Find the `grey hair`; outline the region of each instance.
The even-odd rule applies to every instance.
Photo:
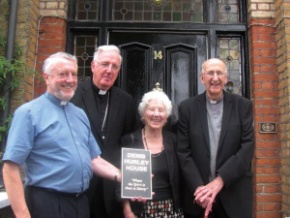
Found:
[[[46,59],[45,60],[42,68],[43,72],[44,73],[50,75],[52,70],[53,70],[56,64],[69,61],[73,61],[77,66],[77,60],[76,56],[70,54],[65,52],[59,52],[52,54]]]
[[[144,116],[145,111],[149,104],[149,101],[154,100],[156,100],[164,104],[165,109],[167,117],[168,117],[171,115],[172,111],[172,104],[170,100],[166,94],[162,91],[154,90],[144,94],[138,108],[139,114],[142,120],[143,114]]]
[[[225,74],[228,75],[228,71],[227,66],[224,61],[220,60],[222,59],[214,58],[210,58],[212,59],[209,59],[203,62],[202,67],[201,75],[202,74],[206,73],[205,72],[205,68],[204,70],[206,63],[207,65],[208,61],[215,60],[215,61],[219,61],[223,63],[225,68]]]
[[[99,46],[96,51],[95,51],[93,60],[96,61],[98,60],[99,56],[102,52],[109,51],[113,51],[118,53],[119,54],[120,62],[122,62],[122,58],[120,50],[117,46],[113,45],[101,45],[103,46]]]

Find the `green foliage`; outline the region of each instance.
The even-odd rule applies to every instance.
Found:
[[[26,67],[24,62],[18,60],[18,56],[19,57],[21,53],[19,47],[15,52],[15,56],[12,60],[8,60],[7,58],[2,55],[0,55],[0,112],[4,113],[3,112],[7,106],[8,103],[5,97],[7,93],[7,92],[11,92],[17,88],[20,84],[22,77],[20,74],[24,72]],[[8,130],[11,120],[12,114],[11,116],[11,112],[9,115],[3,123],[5,124],[3,126],[1,121],[0,130],[0,143],[7,134]],[[2,36],[0,34],[0,48],[1,50],[5,50],[6,44],[6,42]],[[8,76],[10,76],[10,80],[8,84],[5,84]]]
[[[4,125],[0,125],[0,134],[1,132],[0,137],[0,142],[2,142],[4,136],[5,137],[7,135],[9,128],[12,118],[12,114],[10,113],[6,119],[4,123]],[[0,162],[1,164],[1,159]]]

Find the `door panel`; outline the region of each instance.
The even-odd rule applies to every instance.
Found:
[[[151,46],[139,43],[132,42],[127,44],[120,45],[121,53],[123,58],[122,69],[120,73],[119,80],[119,84],[122,89],[126,91],[132,95],[134,100],[135,108],[137,108],[142,96],[149,88],[148,82],[150,77],[151,72],[150,70],[151,66],[150,61],[150,54],[152,49]]]
[[[121,50],[123,59],[122,68],[117,83],[118,86],[132,95],[134,99],[136,109],[144,93],[152,89],[158,81],[162,88],[173,102],[173,113],[170,122],[171,126],[175,124],[178,118],[177,109],[180,102],[185,99],[199,93],[200,86],[197,79],[201,68],[201,64],[206,58],[206,36],[202,34],[174,33],[163,32],[161,33],[134,31],[129,32],[123,31],[112,31],[109,35],[109,44],[116,44]]]
[[[165,73],[167,85],[166,87],[169,87],[170,92],[168,92],[169,97],[170,96],[173,103],[173,113],[170,120],[174,123],[178,120],[177,113],[177,108],[181,101],[197,94],[196,83],[196,73],[192,73],[193,69],[196,69],[196,53],[196,48],[180,44],[176,44],[165,48],[166,52],[166,66]]]

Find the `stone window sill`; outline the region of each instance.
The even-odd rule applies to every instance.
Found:
[[[0,191],[0,209],[1,209],[5,207],[10,206],[10,203],[8,199],[7,192],[5,191]]]

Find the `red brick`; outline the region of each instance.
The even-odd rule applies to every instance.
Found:
[[[279,202],[277,203],[281,202],[281,194],[256,194],[257,201],[260,202]]]
[[[281,212],[260,212],[262,213],[257,213],[255,218],[281,218]]]
[[[269,42],[265,42],[255,41],[251,44],[253,44],[253,47],[258,48],[270,48],[275,49],[276,47],[276,43],[272,42],[273,43]]]
[[[264,91],[257,90],[255,93],[252,94],[256,97],[266,97],[264,96],[271,97],[277,97],[279,96],[279,92],[278,90]],[[279,113],[279,109],[275,109],[277,110],[276,112],[272,111],[270,112],[273,113]],[[275,106],[278,107],[278,105]]]
[[[254,90],[258,90],[262,88],[262,85],[260,81],[256,81],[252,83],[252,87]]]
[[[41,68],[42,68],[43,61],[51,54],[60,51],[64,51],[65,49],[66,35],[66,22],[64,19],[52,17],[46,17],[41,20],[40,29],[39,27],[40,31],[38,45],[38,57],[36,62],[37,64],[37,71],[42,72]],[[42,94],[46,89],[45,83],[41,80],[36,82],[35,91],[34,89],[35,94],[35,98],[36,97]]]
[[[51,33],[41,33],[40,35],[40,39],[44,39],[55,40],[61,40],[62,42],[63,38],[63,35],[59,34],[55,34],[54,32],[49,32]]]
[[[255,169],[255,173],[258,174],[275,174],[280,173],[280,166],[276,167],[267,166],[263,167],[265,166],[256,166]]]
[[[281,210],[281,204],[279,203],[268,203],[264,205],[264,210],[267,211],[277,211]]]
[[[257,158],[256,161],[256,165],[259,166],[271,165],[274,166],[280,166],[280,161],[281,163],[280,159],[274,158]]]
[[[255,178],[256,183],[279,183],[281,181],[280,174],[272,175],[274,174],[269,175],[265,175],[260,174],[256,175],[256,180]]]
[[[256,156],[261,157],[280,157],[280,154],[281,150],[279,149],[256,149]]]
[[[264,188],[262,185],[257,185],[255,186],[254,187],[254,191],[257,193],[262,193]]]
[[[50,40],[43,40],[39,41],[39,47],[46,48],[46,47],[48,48],[59,47],[64,48],[64,46],[65,42],[62,40],[52,40],[48,39]]]
[[[280,122],[279,99],[279,94],[278,90],[279,78],[277,64],[277,54],[276,50],[277,46],[276,38],[277,32],[275,18],[249,18],[250,54],[251,86],[254,110],[254,116],[256,150],[254,156],[253,162],[254,170],[254,189],[256,193],[254,197],[254,209],[253,218],[281,218],[281,177],[280,172],[281,162],[280,158],[281,144],[279,131],[281,126],[277,125],[278,134],[263,134],[259,133],[259,122]]]
[[[270,25],[270,24],[274,25],[275,23],[275,19],[271,18],[251,18],[249,22],[249,23],[256,24],[263,24]]]
[[[262,67],[261,65],[260,72],[264,73],[263,72],[275,73],[277,71],[277,67],[274,65],[263,65]],[[266,62],[265,64],[267,64]]]
[[[273,99],[272,97],[272,99],[267,97],[267,99],[263,98],[264,99],[256,99],[254,100],[254,104],[257,106],[269,106],[267,105],[271,106],[274,105],[278,105],[278,100],[277,98]]]
[[[66,28],[66,26],[54,25],[42,25],[40,28],[40,33],[47,32],[45,33],[50,32],[61,32],[65,30]]]
[[[262,41],[271,42],[275,42],[275,34],[265,34],[261,33],[260,35],[259,33],[259,40]]]
[[[261,49],[259,50],[260,52],[260,56],[268,57],[272,57],[275,58],[276,56],[276,50],[274,49]]]
[[[58,51],[60,51],[60,50],[58,47],[44,47],[46,48],[42,48],[42,52],[45,54],[50,54],[54,53]],[[50,55],[47,55],[43,58],[45,59]],[[64,52],[64,49],[61,49],[62,52],[63,50]]]
[[[255,204],[255,210],[258,211],[263,211],[263,207],[264,203],[260,203],[257,202],[256,206]]]
[[[265,189],[265,193],[280,193],[281,192],[281,188],[280,183],[279,185],[265,186],[264,191]]]
[[[258,41],[259,39],[259,33],[258,32],[256,33],[251,34],[251,41]]]
[[[264,81],[262,84],[262,88],[265,89],[269,89],[267,90],[272,89],[278,89],[278,81]]]
[[[273,142],[277,142],[279,139],[279,135],[277,134],[265,134],[257,133],[256,136],[256,147],[258,147],[260,142],[261,144],[262,142],[261,148],[271,148],[275,147],[276,144]],[[281,145],[280,146],[280,142],[279,140],[279,147],[278,145],[279,149]],[[268,143],[273,143],[273,145],[272,145]]]
[[[48,17],[45,17],[42,19],[42,23],[46,24],[45,23],[51,24],[56,23],[57,23],[61,20],[63,19],[61,19],[56,17],[52,17],[46,16]]]
[[[280,112],[280,107],[279,109],[278,105],[273,105],[273,107],[257,107],[255,108],[255,112],[261,114],[279,114]],[[255,93],[259,96],[260,95],[266,94],[269,95],[273,95],[274,97],[276,91],[272,91],[270,94],[269,91],[258,91]]]
[[[257,150],[259,148],[280,148],[281,144],[281,143],[278,139],[280,138],[276,137],[279,138],[275,141],[271,140],[273,141],[264,141],[260,142],[258,141],[256,142],[256,146]],[[266,135],[270,135],[268,134],[263,134]],[[261,134],[262,136],[264,135],[262,134]]]
[[[275,80],[278,81],[278,75],[276,74],[272,74],[274,73],[270,74],[261,73],[259,74],[254,74],[253,73],[252,78],[255,82],[255,80],[260,81],[271,81]],[[267,94],[266,96],[268,97]]]
[[[255,72],[255,73],[260,71],[260,65],[253,65],[252,63],[251,67],[253,72]]]
[[[254,118],[256,122],[279,122],[280,120],[279,114],[275,114],[271,115],[272,114],[268,115],[256,115],[255,118]],[[278,104],[274,104],[272,105],[276,105]]]
[[[261,55],[262,56],[254,57],[252,60],[252,64],[260,65],[264,65],[262,66],[267,65],[265,66],[269,65],[272,65],[276,67],[276,59],[275,59],[272,57],[265,57]]]
[[[262,49],[253,49],[252,48],[251,53],[253,56],[252,60],[253,59],[256,57],[259,57],[261,55],[261,51],[260,50]]]

